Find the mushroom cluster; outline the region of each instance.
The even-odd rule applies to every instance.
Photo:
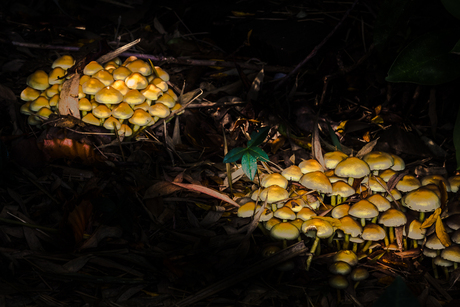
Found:
[[[249,195],[252,199],[239,208],[237,216],[244,217],[253,216],[262,203],[268,203],[259,219],[260,225],[272,238],[280,240],[295,240],[302,236],[312,238],[311,254],[317,253],[321,247],[321,240],[337,250],[350,250],[358,254],[367,254],[377,247],[382,247],[390,251],[399,249],[395,237],[395,228],[403,229],[403,249],[417,248],[427,239],[424,249],[439,250],[433,254],[444,260],[445,265],[455,266],[460,259],[460,253],[453,256],[451,251],[460,250],[460,213],[441,220],[455,247],[444,246],[434,233],[426,237],[427,228],[421,228],[426,213],[430,213],[441,207],[441,195],[444,191],[456,193],[460,185],[460,176],[454,176],[448,179],[438,175],[433,175],[420,178],[407,172],[397,183],[393,189],[386,184],[393,178],[393,182],[405,169],[405,163],[399,156],[378,151],[370,152],[361,158],[349,157],[341,152],[335,151],[324,154],[325,169],[316,159],[305,160],[298,165],[291,166],[280,173],[269,174],[262,177],[261,186]],[[306,262],[307,271],[312,260],[312,255]],[[446,247],[449,252],[442,253]]]
[[[95,61],[88,63],[84,68],[79,83],[79,108],[83,122],[97,126],[102,126],[111,131],[116,130],[121,134],[129,136],[137,131],[142,127],[152,125],[161,118],[166,118],[171,112],[180,108],[177,96],[172,89],[168,87],[169,75],[160,66],[153,66],[141,59],[132,56],[122,62],[118,57],[102,65]],[[64,55],[54,61],[48,74],[43,70],[37,70],[27,78],[27,87],[21,92],[20,97],[25,102],[20,109],[21,113],[28,115],[28,124],[33,125],[39,125],[53,113],[57,113],[62,85],[68,76],[66,71],[76,63],[71,55]]]

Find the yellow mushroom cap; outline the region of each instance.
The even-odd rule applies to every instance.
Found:
[[[158,103],[162,103],[168,107],[169,108],[173,108],[176,103],[174,99],[168,94],[164,94],[155,101]]]
[[[391,208],[386,211],[380,214],[378,221],[378,223],[382,224],[387,227],[398,227],[406,224],[407,220],[407,219],[404,213],[396,209],[392,208]]]
[[[42,91],[47,89],[49,86],[49,79],[48,75],[45,71],[41,70],[38,70],[28,76],[26,82],[28,86],[34,89]]]
[[[82,85],[81,84],[83,93],[90,95],[94,95],[106,86],[98,79],[90,77],[86,82],[85,81]]]
[[[102,104],[92,110],[93,115],[98,118],[101,119],[103,119],[107,118],[111,116],[112,112],[106,105]]]
[[[151,100],[157,100],[163,93],[160,89],[153,84],[149,84],[145,89],[140,92],[148,99]]]
[[[156,116],[160,118],[165,118],[170,115],[170,109],[163,104],[161,103],[155,103],[155,104],[149,107],[148,109],[149,113],[153,116]]]
[[[267,203],[273,203],[285,199],[289,197],[289,194],[286,189],[283,188],[276,185],[273,185],[261,191],[259,196],[262,201],[267,201]]]
[[[29,109],[33,112],[38,112],[42,107],[50,108],[49,101],[46,97],[40,96],[38,98],[31,102],[30,106],[29,104]]]
[[[123,98],[123,95],[117,90],[110,86],[103,88],[97,92],[95,96],[95,100],[100,103],[107,104],[117,104],[121,102]]]
[[[362,234],[362,226],[355,220],[350,216],[348,215],[346,216],[345,216],[340,219],[341,225],[338,229],[342,230],[345,234],[351,235],[352,237],[356,237]]]
[[[452,246],[447,247],[442,251],[440,256],[444,259],[449,261],[456,262],[456,263],[460,262],[460,246],[456,245],[450,245]]]
[[[364,161],[368,164],[371,170],[384,170],[389,168],[393,166],[395,164],[391,155],[387,153],[379,151],[374,151],[364,155],[363,160]]]
[[[358,262],[358,258],[355,253],[351,250],[340,250],[333,256],[332,261],[335,262],[342,261],[346,262],[352,266],[355,266]]]
[[[99,119],[95,117],[92,113],[88,113],[87,115],[82,118],[82,121],[89,124],[97,126],[101,126],[99,125],[101,124]]]
[[[379,225],[372,223],[370,223],[365,226],[363,230],[362,237],[364,240],[371,241],[378,241],[383,240],[386,236],[385,230],[381,227]]]
[[[291,166],[283,170],[281,174],[283,176],[288,180],[294,181],[298,182],[299,181],[303,174],[298,166],[294,165],[291,165]]]
[[[145,96],[142,95],[139,91],[135,89],[130,89],[125,95],[124,93],[123,101],[128,103],[128,104],[132,106],[136,105],[141,104],[145,101]]]
[[[152,74],[152,68],[149,63],[146,62],[141,59],[137,59],[135,60],[130,62],[126,64],[126,67],[132,71],[132,72],[136,72],[141,74],[144,76],[148,76]]]
[[[430,190],[423,188],[419,188],[408,193],[404,195],[403,200],[405,206],[415,211],[420,212],[430,212],[435,210],[440,207],[441,203],[439,198],[436,193]]]
[[[121,135],[123,135],[127,137],[131,136],[133,132],[132,131],[132,130],[128,125],[124,124],[123,123],[118,131],[118,134]]]
[[[114,81],[113,77],[111,73],[104,69],[102,70],[100,70],[91,76],[93,77],[91,78],[95,78],[102,82],[105,85],[103,86],[108,86],[112,84]]]
[[[412,175],[406,175],[397,183],[396,187],[399,191],[404,192],[408,192],[419,188],[421,185],[420,181],[414,176]]]
[[[250,201],[239,207],[237,213],[238,217],[246,218],[254,215],[256,203],[252,201]]]
[[[274,217],[278,218],[282,220],[295,220],[296,218],[296,214],[289,208],[284,206],[278,209],[274,212]]]
[[[317,160],[313,159],[308,159],[310,160],[305,160],[300,163],[298,165],[302,172],[304,174],[317,171],[323,172],[324,170],[320,163]]]
[[[307,173],[303,175],[299,182],[304,186],[308,188],[308,189],[312,189],[318,191],[318,192],[328,194],[332,192],[332,186],[328,178],[323,172],[319,171],[315,171],[313,172]]]
[[[51,68],[61,67],[62,68],[65,70],[69,69],[71,67],[75,64],[75,61],[73,57],[69,55],[63,55],[55,60],[52,64]]]
[[[89,75],[91,76],[98,72],[99,70],[103,70],[104,69],[100,64],[95,61],[91,61],[84,67],[83,72],[85,75]]]
[[[367,218],[365,219],[373,218],[377,216],[378,216],[379,212],[376,206],[370,202],[366,200],[361,200],[351,206],[349,210],[349,214],[357,218]]]
[[[329,194],[334,195],[339,195],[346,198],[351,196],[351,195],[355,194],[355,190],[348,184],[342,181],[338,181],[332,184],[332,192]]]
[[[20,113],[26,115],[30,115],[34,114],[34,112],[30,110],[30,107],[31,101],[29,101],[21,105],[20,109]]]
[[[388,170],[384,170],[379,173],[379,177],[383,179],[384,181],[388,183],[389,180],[396,174],[397,174],[396,171],[395,171],[391,169],[386,169]]]
[[[408,232],[407,235],[408,238],[416,240],[423,240],[425,237],[426,232],[426,228],[421,228],[422,223],[419,220],[415,219],[414,219],[409,226]],[[403,228],[403,236],[406,233],[405,228]]]
[[[447,192],[450,192],[450,185],[448,180],[442,176],[440,175],[429,175],[424,177],[423,177],[421,181],[422,186],[425,186],[430,184],[434,184],[439,187],[439,183],[442,181],[445,184]]]
[[[133,114],[129,121],[132,124],[140,126],[145,126],[152,122],[153,120],[153,118],[147,112],[142,110],[143,109],[136,109]]]
[[[263,177],[261,181],[261,186],[265,188],[266,188],[273,185],[277,185],[285,189],[287,188],[288,182],[286,178],[280,174],[278,173],[271,173],[273,174],[269,174]]]
[[[117,119],[112,116],[111,116],[104,120],[103,127],[107,129],[108,130],[113,130],[117,129],[118,131],[121,127],[121,124]]]
[[[364,280],[368,278],[369,277],[369,273],[367,269],[363,267],[356,267],[351,271],[350,276],[351,279],[356,282]]]
[[[340,177],[362,178],[366,176],[370,173],[370,169],[367,163],[355,157],[350,157],[338,163],[335,169],[335,174]]]
[[[451,188],[451,192],[455,193],[459,190],[460,184],[460,175],[456,175],[448,178],[448,181]]]
[[[397,171],[401,171],[405,169],[405,164],[404,160],[400,157],[394,154],[390,154],[393,159],[394,164],[393,165],[391,168],[392,170]]]
[[[311,231],[316,231],[316,237],[323,239],[329,238],[334,232],[334,229],[330,223],[324,220],[317,218],[311,218],[313,219],[306,220],[302,225],[301,231],[307,234],[307,236],[311,236],[311,234],[307,233]]]
[[[379,194],[374,194],[365,199],[370,202],[376,206],[379,212],[383,212],[391,208],[391,204],[390,203],[386,198]]]
[[[339,205],[334,207],[331,212],[331,216],[334,218],[339,219],[345,216],[347,216],[350,208],[351,207],[347,204],[341,204]]]
[[[66,73],[64,69],[60,67],[56,67],[50,72],[49,77],[49,84],[52,85],[57,84],[61,84],[65,81],[65,77]]]
[[[164,81],[169,81],[169,74],[160,67],[159,66],[155,66],[156,75]]]
[[[136,72],[134,72],[124,80],[125,83],[128,88],[132,89],[136,89],[140,90],[144,89],[148,86],[148,82],[146,78],[141,74]]]
[[[347,289],[349,284],[347,278],[342,275],[334,275],[329,278],[328,282],[331,287],[337,289]]]
[[[433,233],[427,238],[425,246],[428,248],[435,250],[440,250],[445,248],[445,247],[441,242],[437,236],[436,233]]]
[[[335,168],[339,162],[343,161],[345,159],[349,157],[344,153],[340,151],[332,151],[334,152],[329,152],[324,154],[324,160],[326,168],[331,169],[335,169]]]
[[[113,83],[112,83],[111,87],[112,87],[117,90],[123,95],[125,95],[130,89],[128,88],[123,80],[118,80]]]
[[[170,88],[165,92],[169,95],[176,101],[178,100],[178,98],[174,91]]]
[[[32,101],[36,99],[40,96],[40,91],[37,90],[30,87],[26,87],[21,93],[20,96],[21,100],[26,101]]]
[[[288,222],[280,222],[273,226],[270,230],[270,234],[272,238],[280,240],[293,240],[298,238],[300,234],[298,228],[292,224]]]
[[[119,66],[121,67],[116,68],[112,73],[114,80],[119,80],[124,81],[128,76],[132,74],[132,71],[128,69],[128,68],[124,66]]]
[[[278,219],[274,217],[273,217],[264,223],[264,227],[268,230],[272,230],[270,229],[277,224],[281,223],[281,220]]]
[[[93,109],[92,106],[91,102],[86,98],[82,98],[80,99],[79,100],[79,110],[82,111],[91,111]]]
[[[155,78],[150,82],[152,83],[164,92],[167,92],[168,88],[168,84],[160,78]]]
[[[334,262],[330,265],[329,265],[328,269],[330,273],[335,274],[344,275],[348,275],[351,271],[352,269],[350,265],[346,262],[342,261],[337,261],[339,262]]]
[[[123,102],[118,105],[112,110],[112,116],[118,119],[127,119],[133,116],[133,115],[135,111],[125,102]]]

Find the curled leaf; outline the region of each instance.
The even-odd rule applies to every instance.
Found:
[[[438,215],[436,222],[436,235],[443,245],[446,247],[450,246],[452,243],[449,236],[446,231],[441,218]]]
[[[434,212],[433,214],[432,214],[422,223],[421,228],[422,229],[431,227],[437,220],[437,219],[440,215],[442,210],[441,208],[437,208]]]

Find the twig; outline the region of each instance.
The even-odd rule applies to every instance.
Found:
[[[266,270],[275,265],[288,260],[304,253],[308,250],[303,241],[301,241],[273,255],[258,262],[252,266],[240,272],[238,272],[222,280],[215,282],[210,286],[182,300],[175,304],[176,307],[183,307],[188,306],[206,298],[227,288],[239,282]]]
[[[119,55],[124,57],[135,56],[144,59],[148,59],[159,62],[166,62],[172,64],[196,66],[216,66],[234,68],[237,64],[240,68],[260,71],[263,67],[265,71],[287,73],[293,70],[292,68],[283,66],[272,66],[252,64],[243,62],[218,61],[212,60],[203,60],[191,59],[183,57],[176,58],[150,55],[146,54],[128,52],[124,52]],[[0,39],[0,43],[9,44],[15,46],[39,49],[61,50],[71,52],[76,52],[81,49],[78,47],[44,44],[27,43],[23,42],[11,41]]]
[[[305,59],[294,68],[287,76],[280,80],[278,84],[275,87],[275,89],[279,88],[282,85],[295,74],[297,73],[299,69],[307,63],[310,59],[314,57],[319,50],[330,38],[342,24],[344,21],[348,16],[355,6],[359,0],[355,0],[351,7],[349,8],[340,21],[328,35],[316,46],[315,47]]]

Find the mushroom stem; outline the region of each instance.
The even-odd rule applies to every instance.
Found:
[[[388,228],[389,238],[389,242],[392,243],[393,243],[395,239],[394,234],[394,227],[389,226],[391,227]]]
[[[433,274],[436,279],[440,278],[439,277],[436,264],[434,262],[435,260],[434,259],[436,258],[432,258],[432,262]]]
[[[307,259],[306,262],[306,271],[309,271],[310,266],[313,258],[313,256],[320,241],[319,237],[315,236],[315,239],[312,246],[310,250],[310,254]]]
[[[335,207],[337,203],[336,200],[336,195],[331,195],[330,199],[331,197],[331,206]]]
[[[344,250],[348,250],[350,236],[349,234],[345,234],[344,236],[343,249]]]
[[[424,222],[425,218],[425,213],[424,212],[420,212],[419,215],[419,220],[422,224]]]
[[[367,251],[371,245],[373,241],[369,240],[368,240],[361,251],[362,253],[363,251],[363,253]]]

